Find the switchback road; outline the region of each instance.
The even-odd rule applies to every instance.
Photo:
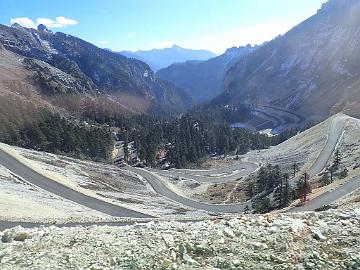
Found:
[[[103,213],[109,215],[119,217],[128,217],[147,218],[151,216],[132,210],[109,203],[83,194],[59,183],[44,176],[35,171],[22,163],[4,151],[0,150],[0,164],[6,168],[13,173],[40,188],[59,196],[63,198],[84,206]]]

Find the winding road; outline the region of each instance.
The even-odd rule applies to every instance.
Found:
[[[319,196],[309,201],[304,205],[299,207],[295,207],[289,210],[288,212],[296,212],[309,211],[313,211],[327,205],[329,205],[334,202],[348,194],[359,188],[360,188],[360,177],[355,177],[349,181],[339,187],[335,189],[322,194]]]
[[[299,114],[295,112],[290,111],[283,108],[278,107],[269,105],[263,105],[259,107],[268,108],[272,110],[276,113],[282,112],[285,113],[285,116],[293,119],[293,123],[297,124],[301,124],[305,122],[305,117],[300,114]]]
[[[346,115],[341,115],[333,120],[329,128],[328,134],[334,134],[334,136],[329,136],[326,144],[319,156],[317,164],[316,162],[309,171],[310,176],[314,176],[320,173],[326,165],[332,154],[335,151],[336,145],[341,138],[342,134],[343,134],[345,125],[348,120],[353,121],[357,126],[360,130],[360,119],[353,118]],[[329,205],[334,202],[357,189],[360,188],[360,177],[355,177],[344,184],[313,199],[309,201],[303,206],[292,208],[287,212],[313,211],[324,206]],[[334,140],[338,135],[338,141]],[[328,157],[326,160],[326,156]]]
[[[256,114],[256,116],[266,121],[262,123],[261,124],[256,126],[256,130],[260,130],[264,129],[269,128],[268,124],[271,123],[272,130],[273,129],[275,129],[283,124],[283,121],[278,117],[276,117],[271,114],[270,114],[264,110],[258,109],[254,109],[254,111]]]
[[[272,131],[279,132],[289,128],[299,126],[305,123],[305,117],[295,112],[290,111],[283,108],[278,107],[269,105],[259,105],[253,110],[259,115],[257,116],[267,121],[255,127],[257,130],[261,130],[264,127],[266,127],[268,122],[272,122]]]
[[[251,162],[242,162],[230,166],[218,169],[210,170],[196,170],[176,169],[166,170],[146,169],[148,170],[162,176],[195,180],[195,181],[203,183],[222,183],[231,181],[235,181],[256,171],[260,166],[256,164]]]
[[[147,218],[151,217],[151,216],[132,210],[109,203],[83,194],[46,177],[42,175],[20,162],[16,159],[4,151],[0,150],[0,164],[18,176],[24,179],[34,185],[38,187],[61,197],[94,210],[96,210],[105,214],[117,217],[128,217]]]
[[[318,174],[325,168],[329,160],[332,156],[335,150],[337,145],[341,139],[345,126],[346,122],[352,118],[346,115],[339,115],[334,117],[330,124],[328,132],[326,144],[320,153],[316,161],[313,165],[309,170],[310,177],[316,176]]]
[[[259,131],[271,128],[272,132],[278,133],[287,129],[302,126],[306,121],[305,117],[295,112],[282,108],[270,105],[259,105],[253,106],[249,105],[254,113],[254,117],[247,122],[239,123],[234,123],[233,126],[246,127],[250,129]]]
[[[148,171],[143,169],[128,167],[125,168],[145,178],[157,193],[174,201],[190,207],[219,213],[236,213],[243,212],[246,206],[251,206],[251,201],[235,204],[212,204],[202,203],[182,196],[178,194],[168,186],[164,180],[157,176],[156,171]],[[311,177],[315,176],[320,173],[325,169],[327,163],[333,154],[342,136],[346,122],[350,120],[355,121],[360,129],[360,120],[348,116],[343,114],[340,114],[333,117],[329,126],[327,140],[324,147],[309,170],[309,173]],[[356,179],[350,181],[333,192],[325,194],[317,198],[313,203],[314,207],[318,208],[322,205],[326,205],[339,199],[360,186],[360,185]],[[210,176],[203,176],[214,173],[211,171],[203,171],[197,170],[193,171],[189,170],[174,170],[165,172],[160,174],[175,177],[180,175],[192,180],[200,179],[200,182],[206,182],[210,180]],[[231,173],[231,170],[242,165],[233,165],[233,167],[228,167],[229,171],[225,168],[215,172],[227,173]],[[222,177],[218,177],[216,181],[219,182],[226,182],[228,178],[226,176]],[[296,181],[294,178],[292,182]]]
[[[236,213],[243,212],[246,206],[251,207],[251,201],[235,204],[211,204],[199,202],[180,195],[168,185],[166,181],[156,174],[175,177],[179,176],[185,178],[201,182],[212,183],[216,183],[236,180],[253,172],[258,168],[258,165],[248,162],[242,162],[228,167],[210,171],[196,170],[175,170],[163,171],[149,170],[127,166],[124,169],[132,172],[146,179],[156,192],[169,199],[176,202],[192,208],[218,213]],[[54,194],[79,204],[112,216],[126,217],[149,218],[151,216],[109,203],[83,194],[48,178],[40,174],[23,164],[13,157],[0,149],[0,164],[15,174],[35,185]],[[350,120],[355,121],[360,129],[360,120],[341,114],[333,117],[329,127],[327,142],[309,171],[311,176],[319,174],[325,167],[328,161],[331,157],[343,133],[346,122]],[[308,204],[303,210],[317,208],[330,203],[342,197],[360,186],[360,178],[356,178],[332,192],[324,194],[320,196]]]
[[[166,182],[161,179],[155,174],[149,171],[144,169],[127,166],[126,169],[134,173],[143,177],[152,187],[156,192],[165,197],[173,201],[189,207],[201,210],[204,210],[217,213],[236,213],[243,212],[247,204],[251,208],[251,202],[242,203],[238,204],[211,204],[199,202],[185,197],[180,195],[170,188],[166,183]]]

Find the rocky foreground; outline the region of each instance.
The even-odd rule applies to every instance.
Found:
[[[151,222],[145,225],[136,225],[120,227],[99,226],[62,228],[53,227],[41,227],[33,229],[25,229],[18,227],[0,232],[0,269],[360,269],[360,209],[351,210],[286,214],[274,214],[255,216],[241,216],[231,219],[183,223],[175,222]]]

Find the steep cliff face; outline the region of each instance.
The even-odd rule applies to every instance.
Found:
[[[239,61],[226,73],[224,86],[225,92],[214,102],[218,104],[270,104],[298,112],[315,119],[323,118],[330,114],[343,110],[354,115],[360,115],[360,50],[360,2],[356,0],[330,0],[312,17],[295,27],[285,35],[277,38],[261,47],[253,53]]]
[[[221,93],[223,89],[223,82],[224,76],[228,69],[237,61],[255,50],[255,48],[250,46],[244,47],[234,47],[229,49],[222,55],[210,59],[206,61],[186,61],[188,62],[174,64],[157,72],[157,76],[165,80],[170,81],[185,91],[189,95],[193,97],[196,102],[200,103],[209,101]]]
[[[10,27],[0,25],[0,42],[7,50],[22,56],[26,59],[26,65],[30,70],[35,71],[35,79],[47,89],[47,93],[100,94],[113,95],[124,94],[123,96],[133,96],[146,101],[150,104],[149,110],[161,110],[173,109],[180,112],[192,103],[180,89],[175,90],[173,85],[155,79],[154,73],[147,64],[135,59],[129,59],[123,56],[97,47],[87,42],[75,37],[61,33],[53,33],[44,28],[40,30],[28,29],[16,24]]]

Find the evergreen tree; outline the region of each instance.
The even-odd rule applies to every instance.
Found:
[[[248,198],[252,198],[256,193],[256,187],[255,183],[251,181],[251,183],[250,181],[246,189],[246,195]]]
[[[329,173],[329,172],[327,169],[323,174],[321,178],[321,183],[325,186],[329,184],[330,184]]]
[[[33,126],[26,131],[26,136],[28,140],[27,146],[34,146],[35,149],[40,150],[46,150],[47,143],[46,137],[39,126],[40,125],[34,124],[34,126]]]
[[[283,188],[282,184],[277,187],[276,188],[274,192],[274,203],[275,207],[280,208],[282,208],[283,204]]]
[[[269,212],[272,208],[271,200],[267,197],[260,199],[257,203],[255,207],[255,212],[258,213],[265,213]]]
[[[123,135],[123,144],[124,160],[125,162],[129,162],[130,157],[129,148],[129,138],[128,133],[126,130]]]
[[[304,173],[302,179],[299,180],[298,186],[298,190],[297,192],[299,197],[301,201],[301,203],[305,203],[307,199],[308,194],[311,193],[311,186],[309,182],[309,175],[306,173]]]
[[[298,169],[298,164],[294,162],[292,166],[293,173],[293,177],[297,176],[296,175],[296,173]]]
[[[339,176],[342,180],[343,179],[347,177],[348,175],[348,169],[346,168],[344,168],[341,172]]]
[[[336,166],[332,165],[331,165],[329,169],[330,177],[330,183],[332,183],[334,179],[334,175],[336,171]]]
[[[284,177],[284,181],[283,194],[283,207],[286,207],[290,205],[292,198],[292,194],[289,182],[289,174],[285,173],[283,177]]]
[[[335,156],[333,164],[334,169],[336,172],[339,168],[341,161],[341,154],[339,150],[337,149],[335,152]]]
[[[285,207],[289,205],[291,200],[291,193],[289,183],[289,176],[286,172],[284,175],[283,173],[280,179],[280,182],[276,189],[275,188],[274,197],[274,202],[276,207],[281,208]]]
[[[268,177],[268,173],[266,168],[265,167],[261,167],[259,170],[257,177],[257,182],[256,186],[257,190],[257,193],[260,193],[264,191],[267,185]]]

